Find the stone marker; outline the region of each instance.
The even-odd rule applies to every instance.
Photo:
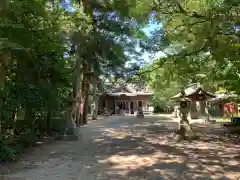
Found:
[[[76,123],[72,120],[70,116],[66,115],[68,114],[66,112],[62,118],[64,118],[64,127],[61,134],[59,138],[59,140],[74,141],[78,140],[78,134],[76,126]]]
[[[142,107],[139,107],[137,113],[137,118],[144,118],[144,116],[143,112]]]

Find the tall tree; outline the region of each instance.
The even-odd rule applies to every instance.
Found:
[[[129,7],[126,7],[126,4],[121,3],[120,5],[118,1],[107,2],[85,1],[80,1],[79,10],[83,9],[83,13],[89,18],[89,23],[92,28],[90,32],[88,37],[84,36],[85,40],[81,39],[75,39],[74,42],[75,52],[78,54],[79,60],[78,66],[80,66],[82,71],[81,80],[81,87],[79,90],[80,99],[77,101],[80,101],[78,109],[80,110],[80,123],[86,124],[89,90],[90,84],[94,83],[92,77],[96,77],[100,75],[109,75],[113,73],[118,70],[123,68],[125,63],[129,58],[124,52],[129,51],[134,52],[135,44],[138,40],[139,31],[138,30],[139,28],[133,20],[129,16]],[[134,5],[129,4],[131,8]]]

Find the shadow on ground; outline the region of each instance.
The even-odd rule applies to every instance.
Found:
[[[3,176],[5,180],[29,179],[40,180],[64,180],[68,179],[81,180],[129,180],[133,179],[138,180],[145,179],[149,180],[170,179],[185,179],[231,179],[236,180],[240,179],[240,146],[236,139],[223,136],[223,132],[221,128],[213,125],[194,124],[194,129],[201,136],[200,140],[191,143],[187,142],[181,142],[177,143],[172,136],[178,124],[166,115],[159,116],[147,116],[143,119],[138,119],[135,117],[111,117],[111,119],[98,121],[79,128],[79,140],[75,142],[58,141],[50,145],[37,148],[11,168],[9,173]]]
[[[187,142],[181,142],[177,143],[172,136],[173,131],[177,128],[177,124],[171,121],[169,117],[163,117],[147,117],[144,119],[125,118],[112,126],[110,122],[108,127],[104,127],[102,126],[96,127],[96,131],[101,131],[101,135],[93,138],[97,147],[96,157],[100,166],[104,166],[106,169],[105,175],[107,179],[150,179],[154,180],[161,179],[240,179],[240,146],[236,144],[229,138],[223,136],[218,130],[216,135],[214,127],[194,125],[194,130],[198,132],[202,139],[191,143]]]

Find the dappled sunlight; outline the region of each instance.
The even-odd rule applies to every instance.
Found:
[[[170,156],[166,153],[160,152],[160,151],[154,153],[150,155],[131,155],[127,156],[117,155],[110,156],[110,157],[104,160],[100,160],[99,163],[103,163],[111,165],[110,166],[109,170],[112,171],[116,170],[122,174],[120,175],[126,175],[131,172],[135,170],[141,169],[145,169],[147,171],[151,170],[155,170],[156,171],[158,169],[153,169],[151,168],[157,164],[159,165],[163,164],[166,168],[167,169],[173,169],[177,168],[178,165],[184,162],[184,158],[179,156],[171,155]]]
[[[162,123],[155,119],[156,120],[147,120],[139,122],[138,120],[127,122],[130,124],[122,124],[120,128],[101,128],[101,135],[95,137],[94,141],[97,145],[100,152],[105,154],[104,158],[98,157],[98,163],[107,168],[106,172],[111,179],[132,179],[130,178],[140,179],[146,177],[150,177],[154,179],[161,177],[169,179],[173,179],[177,177],[193,179],[193,178],[197,179],[212,178],[210,179],[229,178],[235,176],[240,178],[240,165],[239,154],[240,146],[231,141],[228,137],[224,137],[223,134],[214,134],[213,126],[206,127],[202,128],[195,125],[195,129],[200,136],[200,140],[197,140],[190,143],[187,141],[177,142],[173,137],[173,133],[177,126],[177,123],[170,121]]]
[[[67,169],[69,172],[75,168],[76,173],[80,171],[79,164],[84,162],[84,173],[95,172],[99,175],[94,179],[125,180],[136,180],[179,179],[231,179],[235,180],[240,179],[240,144],[235,140],[239,137],[226,136],[220,131],[216,131],[217,127],[210,125],[198,126],[196,123],[193,128],[200,138],[192,142],[184,141],[177,142],[173,133],[177,127],[177,123],[170,120],[165,120],[161,121],[159,117],[139,119],[132,117],[122,117],[118,119],[114,119],[86,127],[78,128],[81,135],[78,142],[66,142],[58,146],[58,148],[50,151],[51,156],[47,156],[48,161],[56,167],[55,172],[58,168]],[[55,161],[51,161],[57,156],[60,163],[56,165]],[[46,167],[46,164],[41,164],[40,167]]]

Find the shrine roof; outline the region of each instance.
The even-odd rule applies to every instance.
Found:
[[[153,93],[149,90],[147,86],[143,84],[138,84],[122,83],[124,84],[120,84],[113,86],[107,88],[106,93],[111,96],[122,96],[120,95],[130,96],[147,95],[152,95]]]
[[[235,99],[239,97],[235,94],[216,94],[216,97],[208,100],[208,102],[218,102],[230,99]]]
[[[184,89],[185,92],[185,96],[188,97],[194,96],[200,93],[201,93],[208,97],[209,98],[214,98],[216,97],[215,94],[212,93],[207,91],[200,85],[192,85]],[[170,98],[172,99],[176,99],[181,98],[181,92],[176,95]]]

